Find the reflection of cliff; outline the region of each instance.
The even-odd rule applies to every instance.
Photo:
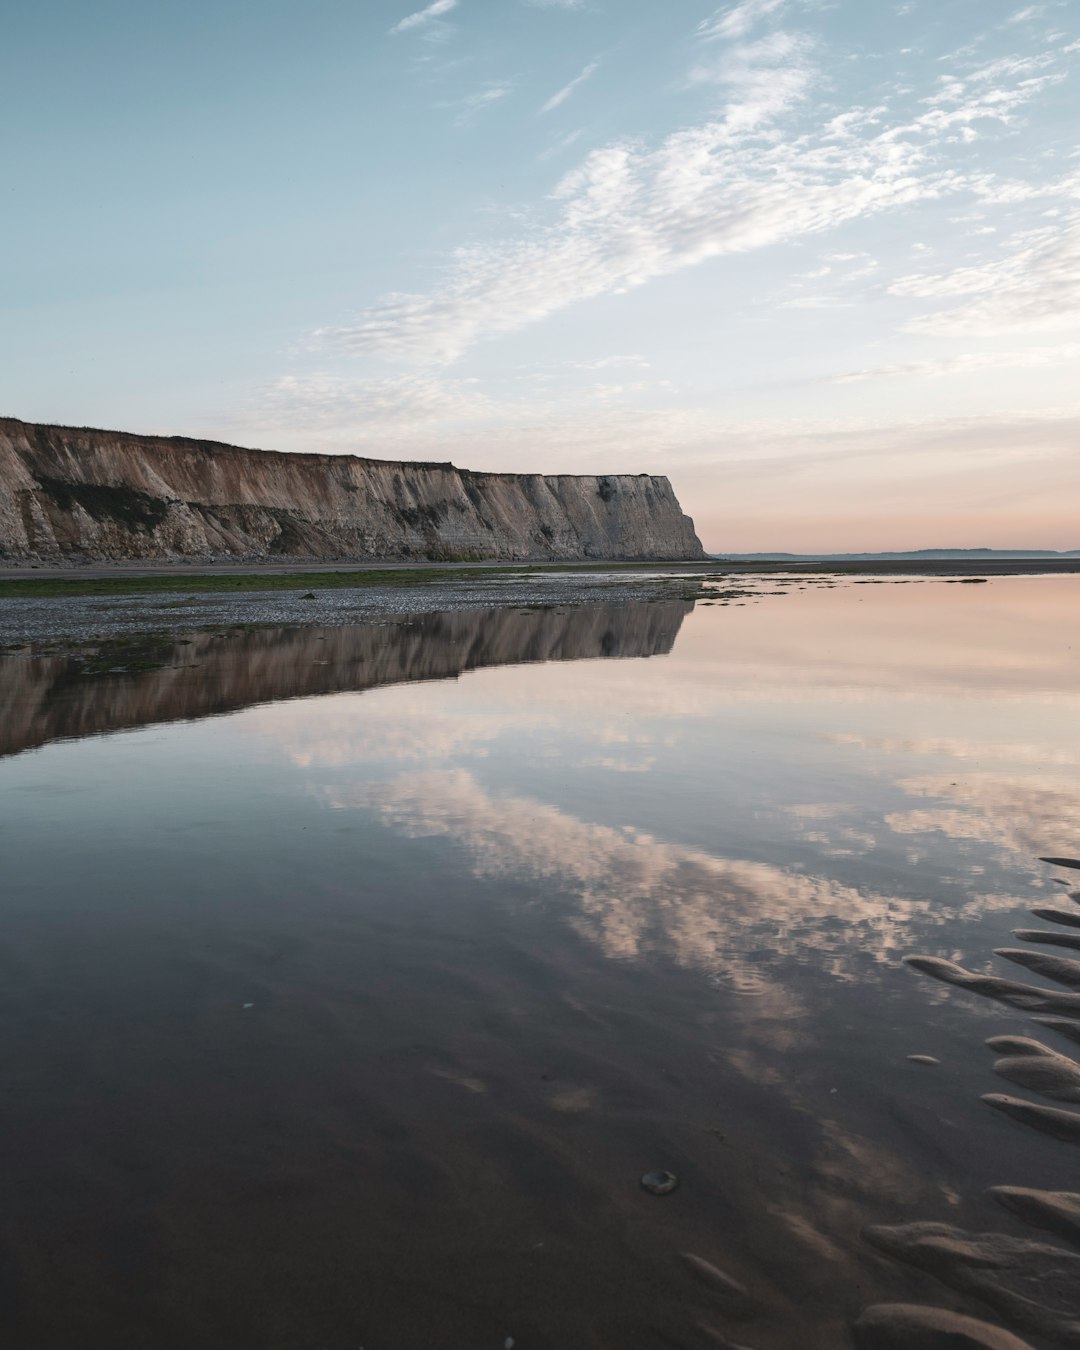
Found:
[[[545,661],[653,656],[669,652],[691,602],[674,601],[521,612],[503,609],[422,615],[407,620],[328,629],[273,629],[222,636],[199,632],[164,649],[163,668],[137,674],[87,675],[83,663],[69,657],[0,659],[0,704],[6,711],[0,726],[0,754],[8,755],[46,743],[154,723],[208,716],[279,699],[367,689],[403,682],[452,678],[473,668]]]

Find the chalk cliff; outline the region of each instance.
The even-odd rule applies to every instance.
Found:
[[[648,475],[553,475],[485,473],[459,469],[448,463],[400,463],[345,456],[283,453],[240,448],[212,442],[35,424],[0,418],[0,558],[45,560],[80,559],[256,558],[579,559],[685,559],[705,556],[690,519],[683,514],[667,477]]]

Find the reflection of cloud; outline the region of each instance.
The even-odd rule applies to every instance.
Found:
[[[884,962],[910,950],[912,926],[944,923],[993,905],[1014,905],[1013,898],[980,897],[959,909],[858,890],[829,879],[793,873],[771,863],[715,857],[699,849],[666,842],[629,827],[618,828],[579,820],[554,806],[527,797],[494,797],[465,769],[410,773],[381,784],[323,788],[322,797],[335,809],[364,809],[408,838],[448,835],[467,852],[473,875],[487,879],[522,876],[554,885],[572,898],[571,925],[612,959],[631,960],[650,952],[662,952],[682,966],[706,971],[750,994],[770,991],[769,971],[782,959],[814,950],[837,979],[865,978],[865,956]]]
[[[892,814],[886,821],[897,834],[940,832],[952,838],[968,838],[995,844],[1029,860],[1059,848],[1063,842],[1080,837],[1080,784],[1068,778],[1034,777],[1020,778],[978,773],[955,779],[933,776],[901,780],[899,786],[913,796],[936,798],[958,803],[959,807],[933,807]]]
[[[913,834],[939,832],[951,838],[980,840],[986,842],[994,842],[997,837],[997,831],[992,823],[974,813],[952,809],[917,809],[904,812],[889,813],[885,817],[886,824],[897,834]]]
[[[1080,757],[1074,752],[1060,747],[1032,742],[1018,743],[966,739],[951,737],[905,737],[871,736],[854,733],[834,733],[825,738],[832,743],[892,754],[899,753],[961,759],[988,759],[1017,763],[1071,765],[1080,764]]]
[[[846,803],[805,803],[789,805],[785,809],[787,813],[801,819],[814,820],[828,819],[842,814],[851,809]]]
[[[580,761],[582,767],[595,767],[621,773],[647,773],[656,765],[656,756],[647,756],[638,760],[630,760],[622,759],[612,756],[599,756],[601,757],[586,758]]]
[[[369,711],[360,694],[325,705],[318,703],[292,710],[286,721],[269,710],[254,710],[245,723],[250,730],[270,740],[299,768],[331,768],[367,762],[434,761],[456,756],[484,757],[492,744],[509,731],[535,730],[551,720],[539,715],[517,714],[510,712],[472,715],[466,711],[456,716],[421,707],[413,717],[385,717]]]

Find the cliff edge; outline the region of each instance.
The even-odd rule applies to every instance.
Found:
[[[705,556],[691,519],[683,514],[667,477],[651,475],[553,475],[474,472],[439,463],[390,462],[347,456],[285,453],[241,448],[214,442],[0,420],[0,558],[47,561],[232,557],[250,559],[348,559],[369,558],[555,560],[694,560]]]

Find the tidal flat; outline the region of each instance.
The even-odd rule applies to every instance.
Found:
[[[1080,1344],[1079,1068],[1080,768],[1080,574],[957,578],[724,573],[497,574],[301,591],[13,596],[0,604],[0,846],[3,906],[0,1147],[6,1160],[0,1333],[9,1345],[312,1350],[573,1350],[1004,1346],[1048,1350]]]

